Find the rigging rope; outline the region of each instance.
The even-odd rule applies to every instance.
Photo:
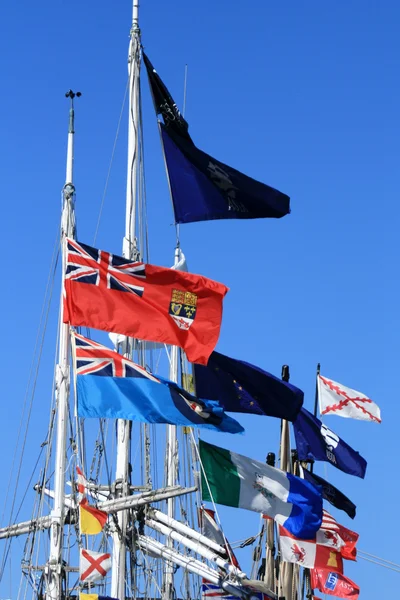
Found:
[[[362,559],[368,561],[377,565],[400,573],[400,565],[395,563],[363,551],[358,549],[357,556]]]
[[[216,519],[221,531],[226,547],[226,548],[231,564],[234,565],[234,562],[231,550],[230,551],[230,546],[223,530],[221,520],[219,516],[218,510],[215,502],[213,496],[208,480],[200,455],[199,450],[194,437],[193,431],[191,428],[191,435],[197,456],[198,461],[200,465],[204,478],[205,482],[206,482],[209,495],[210,495],[213,507],[217,519]]]
[[[27,408],[28,408],[26,425],[14,489],[10,513],[9,525],[12,525],[13,514],[24,455],[30,420],[41,360],[53,292],[55,276],[59,255],[59,239],[60,233],[58,229],[48,276],[44,297],[34,349],[22,410],[20,424],[17,436],[15,447],[3,510],[1,521],[3,521],[13,476],[14,467],[16,460],[19,442],[21,437],[24,415]],[[5,545],[0,570],[0,582],[4,573],[5,563],[11,544],[11,537]],[[29,404],[28,403],[29,391],[31,387],[32,377],[33,380]]]
[[[117,127],[114,141],[107,175],[103,193],[100,205],[97,223],[93,240],[93,244],[95,247],[96,242],[101,219],[106,195],[112,167],[118,138],[126,100],[127,93],[129,86],[129,77],[126,85]]]

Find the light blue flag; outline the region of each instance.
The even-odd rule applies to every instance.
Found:
[[[157,378],[122,355],[80,335],[73,334],[77,394],[78,416],[89,418],[117,418],[150,423],[164,423],[184,426],[208,428],[218,432],[240,433],[245,430],[237,421],[225,414],[218,402],[196,398],[175,383],[161,378]]]

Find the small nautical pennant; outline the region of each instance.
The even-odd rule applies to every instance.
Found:
[[[83,534],[93,535],[101,532],[106,522],[108,517],[107,513],[96,508],[97,507],[90,506],[85,498],[80,504],[79,509],[79,514],[80,532]]]
[[[76,486],[77,492],[77,499],[79,505],[86,496],[87,485],[87,481],[80,467],[76,466],[77,476]]]
[[[361,420],[372,421],[377,423],[381,423],[381,419],[380,408],[369,398],[362,393],[320,375],[318,375],[318,395],[321,415],[334,415]]]
[[[80,558],[80,580],[83,582],[92,582],[103,578],[110,569],[111,567],[111,556],[109,553],[105,553],[90,551],[85,549],[81,549]]]

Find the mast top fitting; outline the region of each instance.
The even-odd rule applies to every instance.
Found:
[[[71,98],[72,101],[75,97],[80,97],[82,95],[81,92],[77,92],[75,93],[70,89],[69,91],[65,93],[65,97],[70,98]]]

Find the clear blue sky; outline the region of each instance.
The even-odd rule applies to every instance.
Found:
[[[398,427],[400,410],[396,379],[399,356],[399,275],[398,234],[400,214],[398,184],[400,86],[399,4],[391,0],[322,2],[318,0],[275,2],[268,0],[230,1],[142,0],[140,17],[144,47],[178,104],[182,105],[184,65],[189,64],[186,116],[196,145],[223,161],[291,195],[292,214],[280,220],[201,223],[181,226],[181,241],[190,269],[228,284],[219,351],[254,363],[279,376],[282,363],[290,364],[292,382],[306,391],[305,407],[313,407],[316,363],[321,361],[323,374],[371,396],[382,408],[382,426],[332,417],[325,422],[369,461],[365,481],[318,464],[316,472],[328,478],[358,505],[355,521],[332,508],[335,517],[360,534],[359,548],[398,563]],[[0,4],[1,142],[2,260],[12,260],[16,270],[4,272],[0,305],[2,312],[2,411],[0,443],[2,481],[7,481],[60,212],[60,192],[64,181],[68,105],[63,94],[71,87],[84,93],[77,103],[75,175],[79,240],[92,242],[126,81],[126,59],[131,10],[130,0],[86,2],[60,0],[35,3],[24,1]],[[155,121],[146,83],[144,101],[151,262],[168,266],[172,263],[175,237],[172,214]],[[121,132],[98,238],[99,247],[120,253],[124,223],[126,155],[125,132]],[[247,430],[245,436],[205,435],[206,439],[263,461],[268,451],[277,451],[279,421],[250,415],[240,419]],[[54,305],[40,373],[29,442],[30,453],[22,470],[27,478],[47,427],[56,321]],[[345,563],[345,573],[361,586],[361,600],[395,597],[400,575],[359,560],[358,564]],[[220,509],[226,530],[233,541],[257,533],[258,515]],[[0,592],[0,598],[10,597],[8,583]],[[18,572],[18,553],[14,554],[14,572]]]

